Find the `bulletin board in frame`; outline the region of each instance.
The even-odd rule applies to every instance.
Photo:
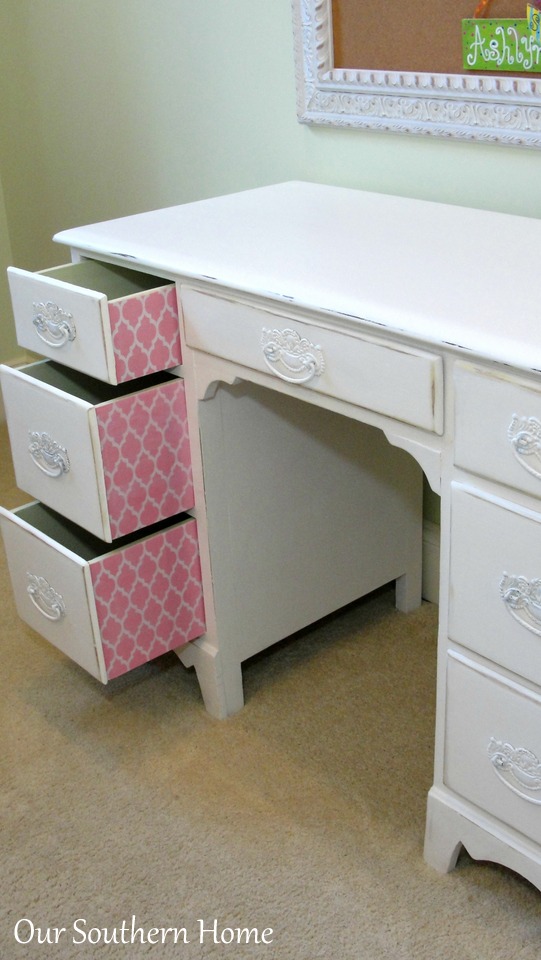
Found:
[[[431,0],[412,0],[387,8],[376,0],[292,0],[296,66],[298,118],[300,122],[372,129],[377,131],[460,139],[534,148],[541,148],[541,38],[533,26],[531,0]]]

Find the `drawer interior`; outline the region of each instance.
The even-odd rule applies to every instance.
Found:
[[[13,511],[16,516],[27,523],[42,534],[50,538],[65,549],[70,551],[88,562],[125,547],[137,540],[146,539],[167,527],[175,525],[182,521],[192,519],[188,514],[180,514],[152,525],[145,528],[143,538],[140,530],[117,539],[111,543],[107,543],[98,538],[44,505],[36,501],[25,505]]]
[[[144,377],[116,386],[97,380],[89,376],[49,360],[44,360],[25,366],[21,371],[27,376],[42,383],[55,388],[94,405],[119,399],[132,393],[136,390],[140,391],[177,378],[168,372],[161,372]]]
[[[42,271],[40,275],[98,292],[104,294],[110,301],[160,287],[171,282],[162,278],[132,270],[132,269],[88,259],[75,264],[68,264]]]

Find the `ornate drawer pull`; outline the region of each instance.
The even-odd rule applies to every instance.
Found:
[[[523,576],[509,575],[505,572],[500,583],[500,595],[509,613],[522,625],[537,635],[541,636],[541,579],[537,578],[530,580]]]
[[[291,329],[280,330],[276,329],[263,328],[261,338],[264,360],[269,369],[283,380],[292,383],[304,384],[309,382],[313,377],[322,375],[325,365],[321,347],[313,344]]]
[[[32,602],[41,614],[48,619],[54,621],[60,621],[65,615],[65,606],[63,598],[60,594],[56,592],[45,578],[27,572],[27,592]]]
[[[35,465],[44,473],[49,477],[58,478],[70,471],[70,460],[66,449],[59,444],[45,432],[29,431],[30,442],[28,450],[31,457]]]
[[[541,804],[541,764],[538,758],[530,751],[522,747],[516,748],[508,743],[491,738],[488,745],[488,754],[494,770],[501,781],[510,789],[524,799],[532,803]]]
[[[541,421],[534,417],[520,417],[514,413],[508,429],[508,438],[512,446],[514,455],[523,468],[541,480]]]
[[[38,337],[49,346],[55,348],[60,348],[76,338],[76,327],[71,314],[61,309],[58,304],[48,300],[48,302],[34,302],[33,306],[35,313],[32,321],[35,327]]]

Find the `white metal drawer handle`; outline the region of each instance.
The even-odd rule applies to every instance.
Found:
[[[31,573],[27,571],[27,592],[32,602],[41,614],[48,619],[54,621],[60,621],[65,615],[65,606],[63,598],[60,594],[56,592],[46,579]]]
[[[322,374],[325,368],[324,357],[320,346],[315,345],[292,329],[283,330],[263,328],[261,338],[264,360],[269,369],[284,381],[303,384]]]
[[[537,635],[541,636],[541,579],[537,578],[530,580],[523,576],[511,575],[504,573],[500,583],[500,595],[509,613],[522,625]]]
[[[65,311],[56,303],[50,301],[46,302],[33,302],[34,314],[33,321],[38,337],[49,346],[55,348],[60,348],[76,338],[76,329],[72,314]]]
[[[67,450],[55,441],[50,435],[45,432],[29,431],[30,443],[28,448],[30,456],[36,466],[49,477],[58,478],[70,471],[70,462]]]
[[[541,763],[534,753],[523,747],[516,748],[509,743],[491,738],[488,745],[488,754],[494,770],[501,781],[511,790],[527,801],[541,805]]]
[[[514,413],[508,429],[508,438],[512,446],[514,455],[523,468],[541,480],[541,421],[534,417],[521,417]]]

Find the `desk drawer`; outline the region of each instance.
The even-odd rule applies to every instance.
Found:
[[[198,349],[274,376],[280,379],[433,431],[441,434],[443,421],[442,402],[443,393],[442,362],[440,357],[403,348],[394,348],[371,339],[363,339],[272,314],[264,310],[182,287],[182,301],[187,343]]]
[[[94,676],[104,683],[167,651],[177,648],[201,635],[205,628],[196,520],[183,517],[151,529],[144,538],[129,537],[109,547],[44,506],[33,502],[11,513],[0,506],[0,521],[18,613],[25,622]]]
[[[458,655],[450,654],[448,661],[447,684],[447,720],[444,759],[444,782],[454,791],[537,843],[541,843],[541,696]]]
[[[40,273],[32,273],[14,268],[8,271],[18,342],[23,346],[68,366],[102,380],[115,384],[173,367],[181,363],[180,331],[175,285],[159,278],[92,260],[85,260],[80,263],[63,265]]]
[[[541,686],[541,514],[523,512],[507,501],[493,501],[456,484],[452,492],[449,634],[452,640],[470,648]]]
[[[127,386],[110,386],[48,361],[42,361],[17,370],[4,366],[0,367],[0,376],[17,482],[19,487],[107,542],[188,509],[194,504],[184,382],[168,373],[154,375]]]
[[[500,482],[535,496],[541,496],[541,390],[531,384],[503,374],[464,364],[457,364],[455,371],[455,464],[474,473]]]

